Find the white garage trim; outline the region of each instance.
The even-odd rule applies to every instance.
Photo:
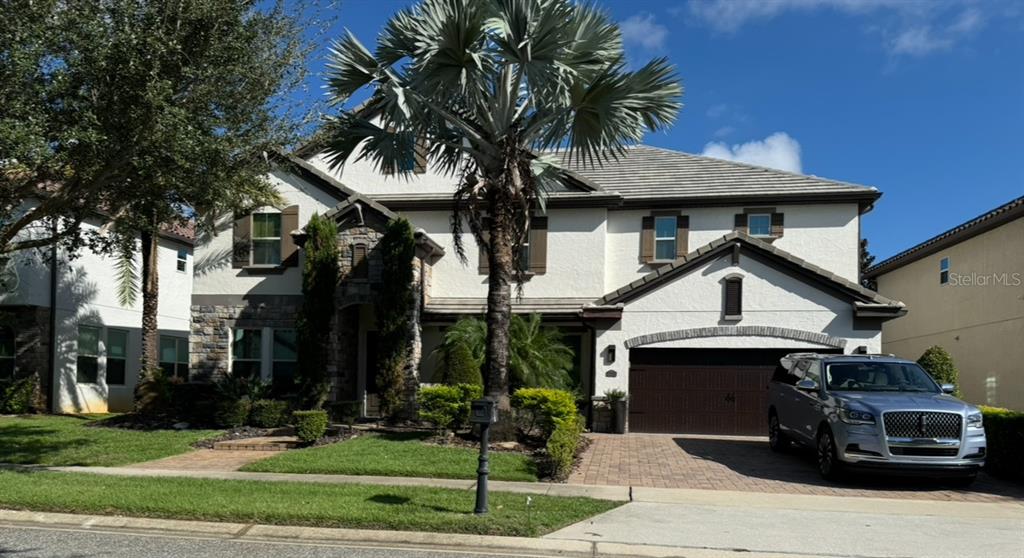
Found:
[[[699,338],[731,336],[745,336],[782,338],[813,343],[841,349],[845,348],[848,340],[817,332],[770,326],[716,326],[667,331],[632,337],[624,342],[625,347],[629,349],[662,342]]]

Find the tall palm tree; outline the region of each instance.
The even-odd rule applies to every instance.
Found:
[[[569,160],[599,165],[622,154],[626,146],[641,141],[645,132],[669,127],[680,109],[682,88],[670,63],[660,57],[633,71],[627,69],[620,30],[605,13],[590,4],[566,0],[425,0],[392,16],[379,36],[373,53],[349,31],[333,45],[329,69],[329,87],[334,103],[341,104],[365,87],[372,92],[369,102],[330,121],[322,142],[330,164],[338,168],[357,150],[383,173],[408,173],[419,146],[426,144],[431,165],[458,178],[452,225],[458,257],[466,263],[461,236],[467,226],[489,261],[485,390],[507,408],[512,283],[520,280],[516,256],[526,236],[531,212],[544,210],[545,195],[568,177],[552,150],[567,150]]]

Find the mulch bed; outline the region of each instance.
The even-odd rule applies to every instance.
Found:
[[[142,415],[129,413],[88,422],[84,425],[88,427],[111,428],[117,428],[129,430],[183,430],[199,428],[201,426],[178,421],[170,417],[155,415]]]
[[[216,437],[198,441],[192,444],[193,447],[200,449],[213,449],[214,444],[220,442],[245,439],[275,435],[281,429],[267,429],[245,426],[228,430],[222,435]]]

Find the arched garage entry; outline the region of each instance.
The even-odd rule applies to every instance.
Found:
[[[754,349],[734,348],[658,348],[640,347],[630,349],[629,402],[629,428],[631,432],[729,435],[766,435],[767,384],[781,357],[792,352],[843,353],[839,348],[819,348]]]

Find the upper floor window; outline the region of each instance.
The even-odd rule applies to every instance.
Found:
[[[676,259],[677,219],[675,216],[659,216],[655,218],[655,260],[666,261]]]
[[[184,249],[179,249],[177,253],[176,267],[178,272],[186,272],[187,269],[188,251]]]
[[[232,346],[232,374],[239,376],[251,378],[261,378],[262,344],[262,331],[258,329],[235,329]]]
[[[160,336],[160,366],[166,378],[177,377],[187,381],[189,374],[188,339],[183,337]]]
[[[100,328],[96,327],[80,325],[78,329],[76,369],[76,379],[78,383],[90,383],[94,384],[98,382],[98,368],[99,350]]]
[[[252,265],[279,265],[281,261],[281,244],[282,240],[281,213],[257,213],[252,215]]]
[[[768,237],[772,235],[771,224],[771,214],[749,214],[747,218],[748,234],[757,237]]]
[[[950,265],[949,258],[942,258],[940,261],[940,284],[947,284],[949,281],[949,273]]]
[[[0,326],[0,380],[13,378],[15,365],[15,336],[13,331],[7,327]]]
[[[128,332],[124,330],[114,329],[107,329],[106,356],[106,373],[105,380],[107,385],[124,385],[126,381],[127,348],[128,340]]]

